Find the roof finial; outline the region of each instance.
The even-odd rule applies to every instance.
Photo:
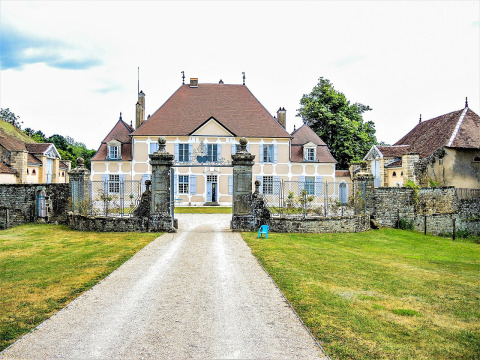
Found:
[[[245,72],[242,72],[243,78],[243,85],[245,85],[245,81],[246,77],[245,76]]]
[[[294,123],[294,131],[296,131],[296,125]]]
[[[465,108],[468,108],[468,99],[466,96],[465,103]]]
[[[133,124],[132,121],[131,119],[130,125],[132,128]]]
[[[420,113],[419,121],[419,125],[422,121],[422,115]]]
[[[182,85],[186,84],[185,83],[185,76],[184,71],[181,71],[182,75]]]
[[[122,112],[120,112],[119,120],[122,120]]]

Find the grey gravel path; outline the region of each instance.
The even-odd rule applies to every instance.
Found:
[[[231,215],[178,215],[181,230],[176,234],[165,234],[147,246],[104,280],[0,354],[0,359],[290,359],[296,358],[307,359],[326,358],[284,299],[272,281],[258,264],[239,234],[233,233],[228,229]]]

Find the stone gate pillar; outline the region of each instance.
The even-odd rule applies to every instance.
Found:
[[[233,192],[232,225],[232,229],[242,230],[251,227],[255,226],[255,221],[254,216],[252,213],[252,169],[254,162],[255,155],[249,153],[246,148],[248,141],[244,138],[240,138],[240,149],[236,154],[232,155],[233,175]],[[252,221],[254,225],[249,225]]]
[[[174,155],[167,152],[166,149],[166,141],[165,137],[159,137],[158,142],[159,143],[158,150],[149,156],[152,168],[151,187],[150,227],[149,225],[150,231],[161,231],[170,230],[173,228],[172,203],[170,187],[171,180],[170,176],[172,167],[174,160]]]
[[[71,192],[71,196],[72,210],[74,212],[82,213],[86,209],[90,207],[86,204],[90,201],[90,172],[84,165],[84,159],[80,157],[77,160],[77,167],[68,172]]]

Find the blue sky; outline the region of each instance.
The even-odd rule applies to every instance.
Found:
[[[153,113],[181,84],[181,71],[185,71],[186,77],[198,77],[200,82],[216,83],[221,79],[226,83],[242,83],[242,72],[246,72],[246,84],[272,115],[280,107],[287,108],[287,126],[290,131],[302,122],[296,115],[302,95],[311,91],[321,76],[327,78],[352,102],[359,102],[374,108],[363,117],[376,123],[378,140],[393,143],[414,127],[420,115],[425,120],[462,108],[467,95],[474,112],[480,113],[480,1],[239,1],[176,1],[19,1],[1,0],[0,5],[0,107],[9,108],[22,118],[23,126],[43,130],[48,136],[57,133],[71,136],[95,149],[117,121],[120,111],[126,121],[133,120],[137,94],[137,67],[140,67],[140,87],[146,94],[147,115]]]

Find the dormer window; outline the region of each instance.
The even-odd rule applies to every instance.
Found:
[[[121,143],[115,140],[113,140],[107,143],[108,147],[108,160],[120,160],[121,158],[121,153],[120,149]]]
[[[304,161],[308,161],[311,162],[316,161],[316,150],[317,146],[314,144],[310,142],[303,146],[304,148]]]

